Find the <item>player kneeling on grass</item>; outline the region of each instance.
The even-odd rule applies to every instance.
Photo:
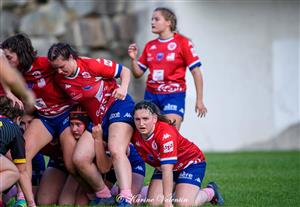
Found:
[[[14,184],[18,180],[24,193],[27,203],[30,207],[35,206],[34,197],[33,195],[31,181],[26,168],[25,150],[24,141],[20,128],[14,123],[10,120],[14,118],[12,117],[8,118],[13,107],[11,101],[7,97],[1,96],[0,99],[0,140],[1,144],[0,149],[0,181],[0,194]],[[13,162],[4,156],[10,149]]]
[[[147,201],[151,205],[158,205],[171,206],[174,204],[177,206],[197,206],[202,205],[207,202],[214,204],[223,205],[224,201],[215,182],[210,182],[205,189],[200,189],[204,176],[206,167],[206,163],[204,155],[198,147],[187,139],[183,137],[167,118],[161,115],[159,109],[153,102],[143,101],[136,104],[134,111],[134,120],[136,127],[132,141],[144,161],[155,168],[149,187]],[[172,198],[173,188],[175,191],[175,196]],[[173,185],[175,181],[175,188]]]

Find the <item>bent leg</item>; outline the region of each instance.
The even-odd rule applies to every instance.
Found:
[[[19,178],[19,173],[17,167],[7,158],[4,155],[0,154],[0,164],[1,162],[0,169],[0,181],[1,179],[0,186],[0,192],[2,192],[9,188],[10,187],[15,183],[16,183]]]
[[[37,199],[38,205],[50,205],[57,204],[64,184],[67,178],[67,177],[66,173],[58,169],[52,167],[48,167],[44,173],[42,177],[38,193],[37,194]]]

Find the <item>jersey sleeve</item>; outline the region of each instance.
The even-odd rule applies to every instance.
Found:
[[[159,140],[158,147],[160,155],[160,164],[176,164],[177,162],[177,135],[171,127],[164,129],[160,132],[158,136]]]
[[[202,66],[199,58],[197,54],[195,53],[193,45],[191,41],[187,39],[184,39],[182,42],[182,49],[183,57],[187,66],[191,72],[194,68]]]
[[[89,69],[93,72],[94,75],[99,76],[106,78],[119,78],[123,67],[122,65],[115,62],[111,60],[100,58],[96,58],[98,59],[89,59],[89,63],[88,65]]]
[[[15,164],[19,164],[26,163],[25,152],[25,141],[21,132],[21,130],[16,127],[15,130],[15,137],[13,143],[12,141],[11,150],[11,154],[13,161]]]
[[[148,44],[147,44],[144,49],[143,52],[138,61],[138,64],[141,70],[145,71],[144,72],[146,71],[148,67],[147,60],[147,50]]]

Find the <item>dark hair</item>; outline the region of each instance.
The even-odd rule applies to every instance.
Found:
[[[23,73],[29,70],[35,58],[36,58],[37,52],[33,47],[31,41],[27,35],[23,33],[21,33],[10,37],[3,41],[1,45],[2,49],[7,49],[17,54],[18,60],[19,61],[18,70]]]
[[[159,7],[155,9],[154,12],[159,11],[160,11],[162,15],[166,20],[171,22],[171,31],[174,32],[177,30],[177,18],[174,12],[171,10],[167,8],[163,7]]]
[[[24,110],[20,109],[20,106],[16,103],[13,107],[13,102],[8,98],[5,96],[0,96],[0,115],[3,115],[13,120],[18,117],[23,115],[24,114]]]
[[[73,110],[71,111],[69,116],[70,120],[77,119],[81,121],[85,124],[85,126],[86,128],[89,124],[91,120],[90,119],[87,113],[87,111],[85,111],[80,105],[76,105],[78,106],[75,106]]]
[[[175,121],[171,122],[166,116],[161,114],[160,111],[160,110],[157,105],[150,101],[141,101],[136,104],[134,108],[134,113],[138,110],[144,109],[148,110],[151,114],[156,114],[158,118],[159,121],[165,122],[171,125],[175,125]]]
[[[78,57],[78,52],[74,49],[67,43],[56,43],[51,46],[48,52],[48,58],[50,61],[54,61],[55,60],[60,56],[65,60],[69,59],[71,55],[72,55],[74,59],[77,59]]]

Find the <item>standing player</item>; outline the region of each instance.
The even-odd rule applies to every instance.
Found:
[[[203,82],[201,73],[199,68],[201,65],[199,58],[195,53],[191,41],[182,35],[176,32],[176,28],[177,20],[175,14],[170,10],[166,8],[156,8],[153,13],[151,24],[153,33],[158,34],[158,38],[147,43],[140,58],[137,60],[138,49],[135,43],[130,45],[128,49],[128,53],[132,61],[132,71],[135,77],[140,78],[149,67],[149,72],[144,99],[153,101],[167,117],[169,119],[176,124],[177,129],[179,129],[184,116],[185,105],[186,87],[185,79],[186,69],[188,67],[193,76],[196,89],[196,100],[195,111],[199,117],[205,116],[207,110],[203,102]]]
[[[66,168],[71,172],[75,172],[74,167],[71,159],[73,151],[72,145],[75,146],[75,141],[70,131],[68,119],[69,113],[72,106],[72,102],[60,88],[55,83],[53,70],[47,58],[48,57],[37,57],[35,51],[29,38],[24,34],[18,34],[8,38],[1,45],[10,64],[22,73],[27,83],[28,87],[32,89],[36,96],[36,101],[37,117],[33,120],[28,128],[24,133],[24,137],[26,141],[26,150],[27,168],[31,177],[32,173],[32,167],[31,162],[33,158],[44,146],[50,142],[55,134],[59,136],[62,147]]]
[[[166,117],[161,115],[157,106],[151,102],[144,101],[136,104],[134,111],[134,120],[136,128],[133,137],[133,143],[144,161],[155,168],[150,184],[148,192],[148,198],[151,205],[156,205],[172,206],[173,181],[175,184],[175,193],[174,204],[180,206],[198,206],[208,202],[221,205],[225,202],[219,193],[217,185],[213,182],[210,182],[205,189],[200,189],[205,173],[206,163],[204,155],[200,149],[194,144],[179,134],[178,130],[174,126],[170,125],[170,121]]]
[[[0,99],[0,155],[0,181],[0,195],[2,195],[2,192],[12,186],[15,182],[19,180],[21,188],[24,193],[27,203],[31,207],[36,207],[34,200],[30,178],[26,168],[26,165],[24,141],[20,128],[7,117],[11,115],[12,105],[11,101],[5,96],[1,96]],[[4,156],[10,149],[13,164],[9,159]],[[12,119],[15,117],[11,117]]]
[[[67,44],[59,43],[51,46],[48,53],[48,57],[53,67],[58,71],[57,80],[59,84],[74,101],[78,101],[86,110],[95,125],[100,124],[102,125],[105,141],[108,141],[108,147],[112,155],[112,160],[118,182],[121,190],[120,195],[125,198],[124,201],[127,205],[131,203],[131,167],[126,152],[133,130],[131,124],[133,124],[132,113],[134,103],[131,97],[127,93],[130,76],[129,70],[121,65],[109,60],[99,58],[97,59],[81,57]],[[94,140],[89,132],[85,131],[78,142],[73,157],[74,162],[79,172],[94,190],[98,198],[108,198],[110,195],[109,189],[103,187],[104,185],[101,181],[101,175],[93,161],[95,157]],[[115,79],[120,77],[121,82],[119,87]]]

